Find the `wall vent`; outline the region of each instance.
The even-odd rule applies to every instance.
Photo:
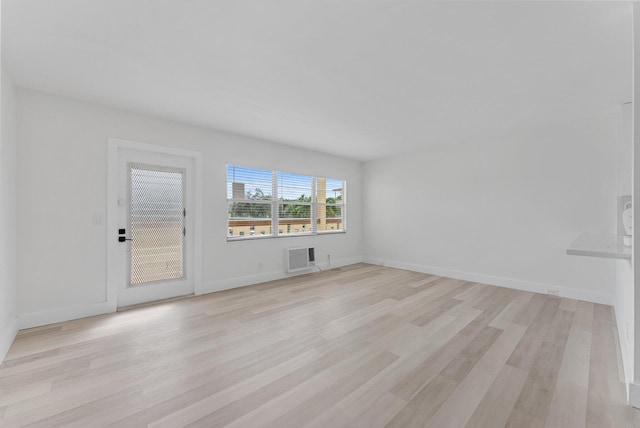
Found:
[[[313,247],[302,247],[298,248],[293,248],[287,249],[285,253],[286,263],[286,272],[289,273],[301,271],[310,269],[315,263],[315,252]]]

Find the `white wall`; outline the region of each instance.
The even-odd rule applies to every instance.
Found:
[[[116,233],[107,233],[105,223],[94,224],[94,216],[106,216],[107,160],[107,138],[112,137],[203,152],[204,167],[203,286],[211,291],[284,276],[284,249],[293,246],[316,246],[316,259],[322,264],[330,253],[333,266],[360,261],[362,252],[361,199],[361,163],[332,156],[168,121],[28,90],[19,89],[18,94],[18,129],[20,142],[18,152],[19,214],[18,231],[20,238],[18,245],[19,310],[22,327],[53,320],[49,313],[82,314],[81,308],[106,300],[106,239],[116,239]],[[328,236],[284,238],[226,243],[226,162],[235,164],[343,178],[348,181],[348,233]]]
[[[627,382],[633,381],[634,329],[634,292],[633,269],[631,260],[616,260],[616,281],[615,300],[614,304],[620,344]],[[616,165],[617,187],[617,197],[632,195],[633,169],[633,156],[632,147],[633,143],[632,126],[632,104],[621,105],[618,117],[618,128]],[[621,214],[616,220],[620,226],[621,220]]]
[[[364,241],[365,261],[384,264],[470,280],[544,292],[549,288],[560,290],[560,295],[612,304],[615,290],[615,264],[610,260],[566,255],[566,247],[583,231],[614,233],[616,204],[615,151],[615,115],[609,115],[580,123],[551,126],[544,129],[525,130],[520,134],[491,141],[442,145],[417,153],[364,163],[363,173],[364,192]]]
[[[16,270],[16,188],[15,180],[16,148],[15,105],[15,87],[7,74],[2,72],[1,80],[0,135],[0,363],[9,349],[17,331],[17,305],[16,295],[17,291]]]
[[[633,142],[632,152],[633,156],[633,182],[632,189],[634,202],[640,201],[640,112],[638,107],[640,103],[640,4],[633,2],[633,59],[634,63],[633,70],[633,122],[632,128]],[[640,352],[635,353],[635,349],[640,349],[640,308],[640,275],[638,259],[640,244],[640,213],[638,209],[638,205],[634,203],[633,246],[633,256],[632,260],[634,272],[633,276],[634,284],[634,336],[633,355],[634,361],[633,378],[634,382],[629,385],[629,401],[632,406],[640,408]]]

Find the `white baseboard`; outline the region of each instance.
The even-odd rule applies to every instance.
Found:
[[[205,294],[256,284],[306,274],[314,272],[313,268],[312,270],[291,274],[281,271],[275,271],[222,280],[203,283],[201,287],[196,287],[196,295]],[[360,257],[354,257],[335,260],[330,265],[326,263],[318,263],[317,265],[320,269],[325,270],[333,269],[353,264],[360,263],[364,260]]]
[[[196,290],[195,294],[199,295],[241,287],[281,279],[290,276],[294,276],[293,274],[289,275],[285,273],[277,272],[269,272],[265,273],[244,276],[240,277],[208,282],[204,283]]]
[[[322,270],[327,270],[336,269],[342,267],[359,263],[361,263],[364,261],[362,257],[350,257],[352,258],[347,258],[335,260],[330,264],[326,263],[316,263]]]
[[[547,290],[551,289],[559,291],[559,296],[579,300],[608,305],[614,305],[614,295],[605,293],[595,292],[548,284],[522,280],[482,274],[454,270],[432,266],[400,262],[398,261],[370,258],[365,257],[363,262],[435,275],[498,286],[515,289],[534,292],[543,294],[547,294]]]
[[[95,303],[82,304],[42,311],[25,313],[20,315],[18,324],[20,329],[25,329],[77,319],[114,312],[116,311],[116,304],[109,302],[99,302]]]
[[[619,312],[614,304],[614,310],[616,318],[616,322],[620,346],[621,357],[623,365],[624,376],[626,393],[628,402],[630,402],[630,391],[633,378],[633,365],[632,356],[630,352],[631,347],[624,334],[622,326],[623,321],[618,316]]]
[[[18,318],[14,316],[10,321],[8,325],[0,332],[0,365],[8,353],[8,352],[15,338],[18,331]]]
[[[630,405],[636,408],[640,409],[640,384],[633,382],[632,381],[629,385],[629,405]]]
[[[115,302],[99,302],[97,303],[81,304],[42,311],[25,313],[19,316],[17,325],[19,329],[25,329],[67,321],[82,318],[116,312],[117,306]],[[240,277],[217,281],[208,282],[195,287],[195,294],[198,295],[240,287],[284,278],[296,276],[296,274],[289,274],[279,271],[265,273]],[[336,260],[330,265],[326,263],[317,265],[323,270],[331,269],[362,262],[362,257],[355,257]],[[313,272],[313,270],[298,273],[298,275]]]

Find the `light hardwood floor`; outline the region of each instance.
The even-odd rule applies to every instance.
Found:
[[[377,266],[360,264],[334,270],[23,331],[19,334],[0,370],[0,426],[224,427],[505,427],[617,427],[640,426],[638,411],[626,406],[615,323],[612,307]]]

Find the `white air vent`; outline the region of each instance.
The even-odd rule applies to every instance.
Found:
[[[301,271],[310,269],[315,263],[315,256],[313,247],[304,247],[300,248],[293,248],[287,249],[285,253],[286,263],[286,268],[288,273]]]

